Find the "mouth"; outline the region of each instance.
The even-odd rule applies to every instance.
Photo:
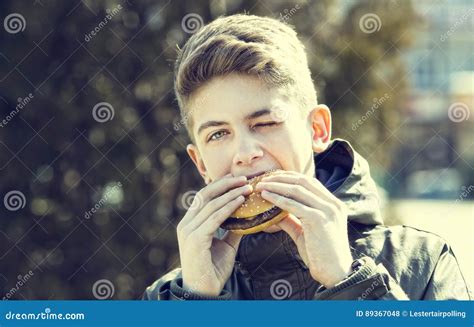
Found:
[[[246,175],[247,179],[249,180],[253,178],[264,174],[270,172],[277,170],[279,169],[274,168],[272,169],[266,170],[261,172],[249,175]]]
[[[265,173],[265,171],[261,172],[249,175],[246,175],[247,179],[249,180],[253,178],[261,175]]]

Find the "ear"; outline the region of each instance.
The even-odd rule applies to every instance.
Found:
[[[325,151],[329,145],[331,140],[332,123],[330,109],[326,105],[320,104],[315,107],[310,113],[308,119],[311,127],[312,139],[312,146],[314,152],[319,153]]]
[[[192,160],[199,172],[206,184],[206,185],[210,183],[212,181],[211,180],[207,174],[207,171],[198,149],[197,148],[194,144],[188,144],[186,148],[188,154]]]

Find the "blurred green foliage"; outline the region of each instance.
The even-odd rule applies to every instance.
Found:
[[[3,294],[14,287],[20,277],[32,270],[33,276],[13,296],[19,299],[93,299],[92,286],[98,279],[109,279],[115,286],[114,299],[139,298],[145,287],[168,270],[179,265],[175,227],[184,213],[180,196],[188,190],[199,190],[204,185],[184,149],[189,140],[183,128],[174,131],[173,124],[179,121],[177,106],[172,91],[172,68],[177,46],[182,45],[189,36],[182,28],[182,18],[189,13],[198,13],[205,23],[221,15],[245,12],[282,19],[295,26],[306,48],[320,100],[333,110],[333,137],[344,137],[355,143],[362,155],[376,155],[378,164],[387,167],[390,162],[390,141],[378,148],[378,144],[400,118],[399,99],[406,85],[400,53],[410,45],[415,17],[409,1],[309,1],[297,2],[275,1],[109,1],[48,1],[38,2],[0,1],[1,18],[10,13],[22,13],[26,22],[25,31],[14,34],[0,32],[0,118],[8,116],[19,100],[31,93],[35,96],[8,124],[0,129],[0,195],[16,189],[25,195],[26,206],[14,212],[0,205],[0,286]],[[374,100],[387,94],[391,96],[359,130],[351,131],[351,125],[372,107]],[[378,14],[382,23],[379,30],[365,34],[359,26],[361,17],[367,13]],[[114,118],[100,123],[91,114],[98,102],[106,102],[113,106]]]

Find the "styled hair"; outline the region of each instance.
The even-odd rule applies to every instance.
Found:
[[[295,30],[288,24],[273,18],[242,14],[237,14],[232,16],[220,17],[204,26],[191,36],[182,48],[178,50],[178,54],[174,69],[174,89],[180,110],[181,122],[185,124],[188,134],[194,143],[192,132],[192,114],[187,106],[192,95],[196,90],[214,77],[229,75],[233,73],[250,74],[262,79],[270,87],[281,87],[285,88],[287,96],[295,101],[302,113],[314,108],[317,103],[317,98],[307,61],[304,45],[297,37]]]

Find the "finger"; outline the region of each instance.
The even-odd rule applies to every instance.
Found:
[[[324,226],[327,222],[327,214],[323,211],[318,208],[309,207],[293,199],[285,197],[270,191],[264,190],[261,194],[263,198],[274,204],[276,206],[292,214],[298,218],[302,225],[308,224],[313,225],[316,223],[317,226]]]
[[[205,200],[209,201],[215,198],[233,188],[244,185],[248,182],[246,176],[239,176],[235,177],[227,175],[211,183],[202,189],[202,196]]]
[[[263,190],[261,194],[264,199],[272,203],[276,206],[288,212],[293,214],[301,219],[307,218],[310,213],[310,208],[307,206],[290,198],[281,195],[267,190]]]
[[[237,253],[240,242],[243,236],[232,232],[231,231],[227,231],[222,238],[222,242],[223,241],[233,248],[234,248],[235,252]]]
[[[302,224],[300,220],[290,213],[288,216],[277,224],[277,226],[281,227],[283,231],[287,233],[296,245],[299,253],[304,263],[308,265],[308,260],[306,251],[305,240]]]
[[[317,196],[301,186],[301,185],[290,184],[279,182],[261,182],[257,184],[256,189],[257,191],[261,191],[266,190],[280,195],[287,198],[290,198],[305,205],[309,207],[320,207],[323,203]]]
[[[206,204],[199,214],[194,217],[193,220],[188,223],[189,229],[196,229],[206,220],[213,214],[218,210],[227,205],[236,198],[241,195],[249,195],[252,191],[252,186],[247,184],[230,191],[213,200]]]
[[[285,218],[278,223],[277,226],[281,227],[293,240],[296,244],[303,231],[303,229],[301,221],[296,217],[293,214],[289,213],[286,218]]]
[[[253,190],[252,186],[248,184],[243,185],[238,187],[230,190],[222,195],[210,201],[206,206],[201,212],[200,215],[209,216],[217,210],[229,203],[233,199],[240,195],[244,195],[245,196],[251,194]]]
[[[328,200],[335,198],[335,197],[320,181],[315,178],[311,178],[305,175],[291,171],[285,171],[284,174],[273,175],[262,178],[261,182],[284,182],[284,183],[301,185],[309,191],[317,195],[323,199]]]
[[[310,191],[321,196],[327,196],[329,197],[333,196],[331,192],[316,178],[312,178],[303,174],[291,171],[286,171],[282,174],[266,176],[262,179],[263,182],[270,181],[277,181],[284,182],[290,184],[296,184],[301,185],[306,188]]]
[[[230,251],[220,252],[216,262],[215,263],[216,266],[220,266],[223,264],[221,263],[229,262],[229,260],[231,260],[235,263],[235,258],[237,254],[238,250],[239,244],[243,236],[244,235],[238,235],[227,230],[223,237],[219,240],[223,242],[233,249],[233,251]],[[218,239],[214,238],[213,241]]]
[[[240,196],[233,200],[227,205],[221,208],[214,213],[210,216],[198,227],[196,229],[195,233],[197,233],[208,236],[213,236],[222,223],[244,202],[244,196],[240,195]]]
[[[335,197],[327,200],[319,197],[317,194],[311,192],[307,189],[302,186],[303,185],[290,184],[282,182],[261,182],[256,185],[256,190],[267,190],[285,197],[290,198],[307,206],[307,207],[320,210],[330,215],[336,208],[334,204],[336,202],[340,202],[340,200]]]
[[[247,184],[247,180],[245,176],[233,177],[231,175],[227,175],[222,178],[213,182],[205,187],[200,191],[196,195],[191,206],[188,210],[183,218],[179,224],[184,227],[189,224],[201,211],[207,204],[215,198],[231,189],[239,187]]]

